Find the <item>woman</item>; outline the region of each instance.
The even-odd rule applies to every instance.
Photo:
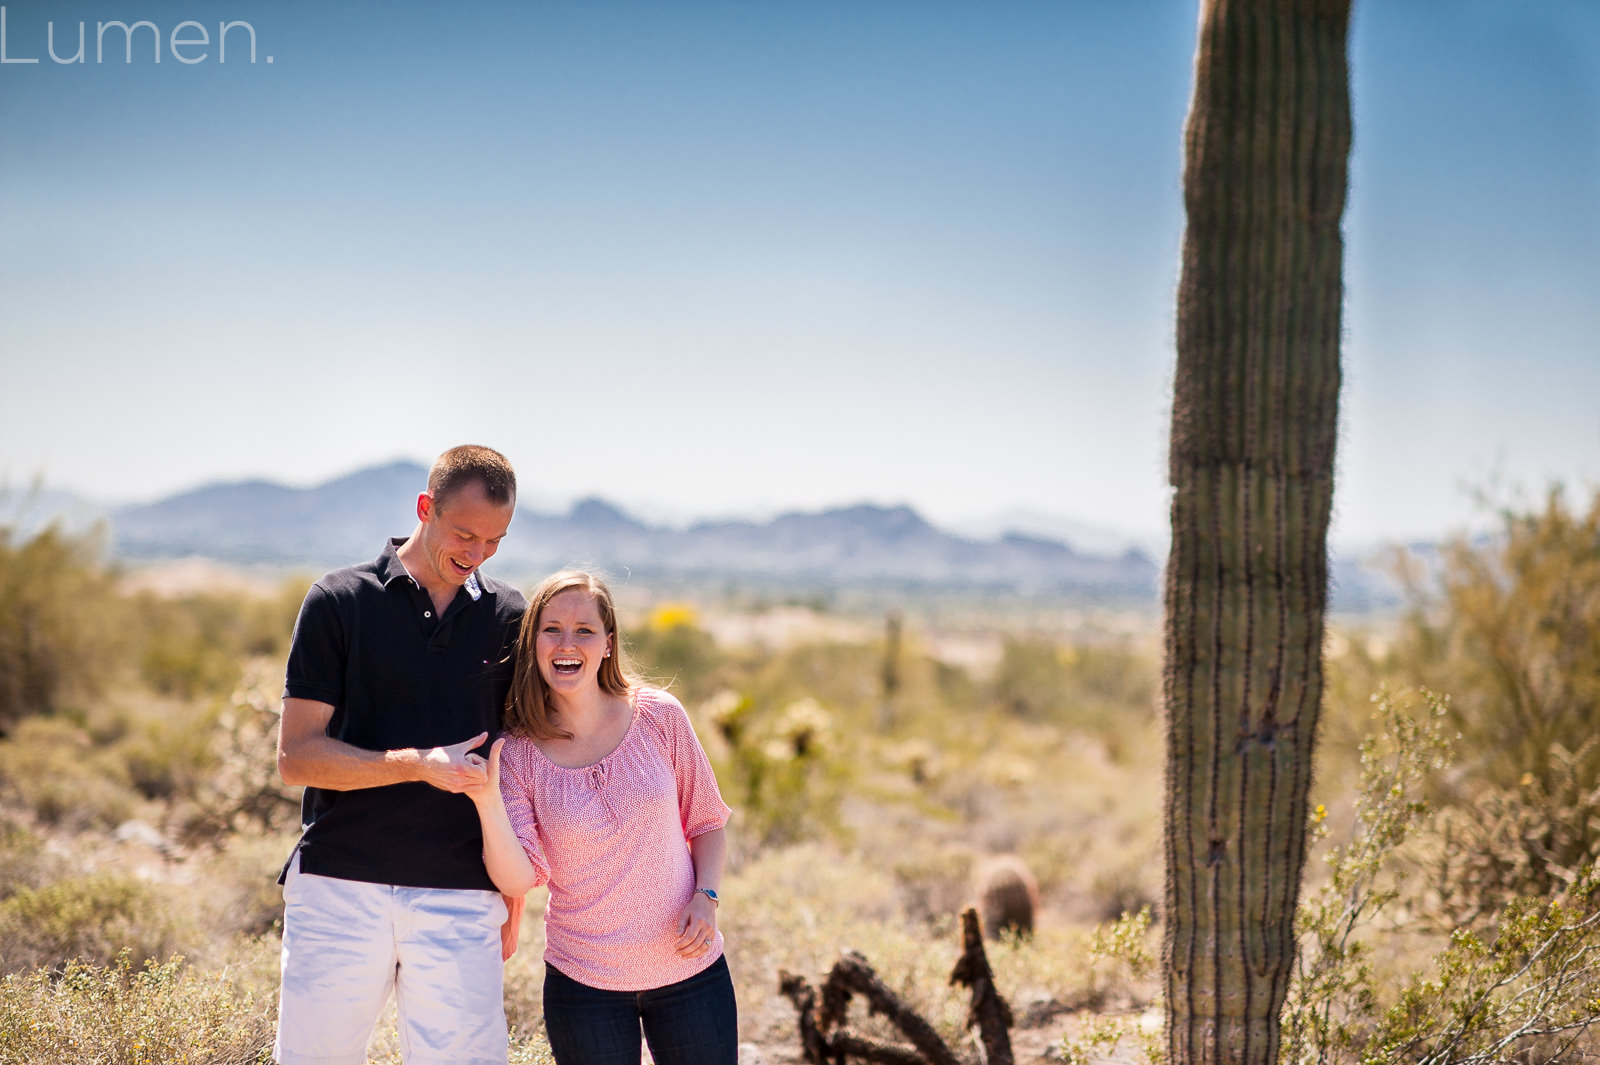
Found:
[[[641,1024],[657,1065],[734,1065],[737,1059],[736,1004],[716,920],[728,808],[722,801],[710,765],[681,704],[665,691],[640,685],[623,670],[613,602],[605,583],[588,574],[568,571],[547,578],[534,592],[521,624],[506,723],[509,734],[491,746],[487,785],[468,792],[482,820],[487,870],[501,891],[516,898],[547,882],[545,1025],[557,1065],[638,1065]]]

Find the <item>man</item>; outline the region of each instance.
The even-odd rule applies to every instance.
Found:
[[[508,1049],[502,994],[501,928],[509,916],[484,867],[478,817],[462,789],[485,780],[486,767],[479,751],[498,729],[509,680],[516,629],[526,605],[521,593],[478,572],[506,534],[515,506],[515,475],[505,457],[488,448],[464,445],[440,455],[416,504],[418,523],[409,538],[391,540],[376,561],[331,572],[311,587],[297,620],[288,662],[278,754],[278,770],[287,785],[304,785],[302,837],[284,872],[285,913],[279,1024],[275,1056],[282,1065],[361,1065],[378,1015],[393,991],[397,1002],[403,1057],[413,1065],[505,1065]]]

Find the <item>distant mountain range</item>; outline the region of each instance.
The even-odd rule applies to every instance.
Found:
[[[490,570],[520,579],[572,564],[598,566],[607,572],[810,585],[906,584],[930,588],[999,588],[1023,594],[1090,594],[1149,601],[1154,595],[1160,566],[1136,548],[1109,556],[1081,554],[1059,541],[1011,532],[979,541],[936,529],[909,507],[862,505],[810,513],[785,513],[769,521],[714,521],[677,529],[646,524],[600,498],[578,501],[564,516],[520,509]],[[361,471],[305,490],[259,481],[209,485],[148,504],[119,508],[110,514],[113,550],[121,558],[144,560],[200,556],[237,564],[328,567],[374,556],[386,536],[408,534],[415,525],[414,501],[428,474],[424,466],[403,462]]]
[[[642,576],[701,577],[803,585],[907,584],[933,588],[992,587],[1030,595],[1082,593],[1146,601],[1154,596],[1159,564],[1135,548],[1113,555],[1082,555],[1060,541],[1008,532],[992,539],[970,539],[935,528],[909,507],[862,505],[813,513],[785,513],[769,521],[705,521],[681,530],[649,525],[601,499],[584,499],[562,515],[521,508],[490,569],[520,579],[574,563]],[[414,500],[427,481],[427,469],[411,462],[394,462],[301,490],[259,481],[213,485],[110,513],[113,551],[131,561],[199,555],[230,563],[325,567],[374,556],[386,536],[405,536],[416,523]]]
[[[1099,550],[1084,551],[1046,530],[1045,515],[1020,515],[1017,522],[1031,530],[961,535],[932,526],[910,507],[866,505],[782,514],[767,521],[710,520],[681,528],[647,524],[602,499],[576,502],[565,514],[539,512],[525,501],[489,571],[522,584],[566,565],[583,565],[630,576],[728,582],[765,587],[829,587],[891,585],[936,591],[989,589],[1031,596],[1058,596],[1155,604],[1159,599],[1159,557],[1087,525],[1082,538]],[[150,503],[106,510],[54,490],[0,498],[0,521],[25,535],[53,519],[80,530],[100,516],[109,524],[112,554],[133,563],[199,556],[234,565],[322,570],[375,556],[386,536],[408,534],[415,524],[414,499],[426,483],[426,467],[397,461],[303,489],[262,481],[212,484]],[[1402,601],[1399,586],[1371,558],[1335,555],[1331,561],[1332,602],[1335,610],[1361,612],[1391,608]],[[1425,544],[1411,547],[1427,560],[1436,548]],[[1059,519],[1054,528],[1080,529]]]

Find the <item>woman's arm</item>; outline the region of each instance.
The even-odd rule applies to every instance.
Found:
[[[483,833],[485,866],[496,887],[505,895],[515,898],[523,896],[537,884],[538,877],[509,820],[500,788],[500,753],[506,741],[502,736],[492,746],[487,764],[486,781],[482,784],[462,789],[477,809]]]
[[[679,936],[674,948],[681,957],[696,957],[710,950],[715,941],[717,905],[701,889],[719,890],[726,856],[725,829],[718,828],[694,837],[688,844],[695,875],[695,894],[677,918]]]

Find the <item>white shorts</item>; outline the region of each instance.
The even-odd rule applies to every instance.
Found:
[[[411,1065],[506,1065],[508,1034],[503,1002],[500,928],[506,919],[506,907],[499,892],[398,887],[301,874],[297,855],[287,875],[279,1016],[274,1058],[283,1065],[364,1065],[369,1038],[391,992],[395,993],[402,1058]]]

